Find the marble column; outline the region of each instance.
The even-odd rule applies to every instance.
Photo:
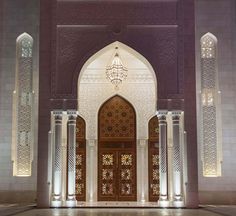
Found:
[[[76,169],[76,125],[77,111],[75,110],[69,110],[71,111],[67,111],[68,119],[68,126],[67,130],[68,144],[67,149],[68,153],[67,164],[68,179],[67,180],[67,206],[69,206],[71,207],[76,205],[75,187]]]
[[[177,207],[181,207],[183,204],[183,196],[182,181],[183,177],[182,158],[182,148],[180,140],[180,123],[181,111],[173,111],[172,113],[173,133],[173,156],[172,154],[173,162],[173,186],[174,198],[173,205]]]
[[[162,207],[166,207],[169,205],[168,194],[167,169],[168,165],[167,158],[167,122],[166,120],[168,112],[166,111],[158,111],[157,114],[157,116],[159,120],[159,158],[160,158],[159,162],[159,166],[160,184],[160,192],[159,205]]]
[[[140,172],[141,182],[141,202],[145,202],[145,168],[146,170],[145,163],[145,149],[147,141],[148,140],[142,139],[140,141],[140,151],[141,159],[140,157],[141,161],[140,166],[141,164],[140,168],[141,174]]]
[[[53,177],[52,173],[53,169],[52,167],[53,167],[52,159],[53,145],[52,147],[53,143],[53,134],[51,130],[48,133],[48,176],[47,180],[49,195],[49,200],[51,201],[52,196],[52,192],[53,188],[52,189],[53,183]],[[52,203],[49,203],[49,207],[51,204]]]
[[[94,165],[95,163],[94,158],[95,154],[94,156],[95,148],[95,140],[91,139],[92,140],[88,140],[89,150],[89,155],[90,163],[89,170],[90,168],[89,173],[89,202],[94,202],[94,190],[95,188],[94,185],[95,187],[94,183],[95,185],[94,179],[95,175],[94,177]]]
[[[58,207],[62,205],[62,121],[63,111],[53,111],[53,120],[54,128],[53,132],[54,136],[53,142],[53,161],[52,159],[53,167],[52,165],[53,170],[52,172],[53,176],[52,199],[52,206],[54,207]]]

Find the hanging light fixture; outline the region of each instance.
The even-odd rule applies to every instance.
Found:
[[[123,64],[119,55],[118,51],[118,47],[116,47],[115,50],[115,54],[114,54],[112,59],[111,64],[106,67],[106,76],[109,81],[115,86],[115,90],[117,90],[120,88],[118,87],[127,76],[128,69],[127,71],[127,69]]]

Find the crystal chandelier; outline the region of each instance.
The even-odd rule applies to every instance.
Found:
[[[115,86],[115,90],[117,90],[120,88],[118,87],[127,76],[128,69],[127,71],[127,69],[123,64],[119,55],[118,51],[118,47],[116,47],[115,55],[113,55],[113,60],[112,58],[111,64],[106,67],[106,76],[109,81]]]

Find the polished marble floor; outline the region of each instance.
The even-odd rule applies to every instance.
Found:
[[[202,209],[116,209],[108,209],[110,208],[103,209],[99,208],[99,209],[94,208],[90,209],[81,209],[75,208],[77,209],[34,209],[30,210],[17,214],[14,215],[19,216],[218,216],[222,214],[219,214],[215,213]]]
[[[11,215],[20,216],[114,216],[175,216],[232,216],[236,216],[236,205],[201,205],[199,209],[165,209],[157,208],[150,205],[154,203],[150,203],[144,207],[138,206],[132,206],[131,203],[123,203],[123,207],[121,207],[121,203],[113,202],[113,208],[108,207],[107,204],[111,204],[111,202],[108,203],[104,202],[103,205],[97,205],[92,207],[83,203],[83,205],[78,205],[78,208],[62,208],[40,209],[36,209],[34,204],[0,204],[0,216],[13,216]]]

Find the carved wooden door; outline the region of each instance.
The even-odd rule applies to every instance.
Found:
[[[85,126],[85,122],[82,118],[78,116],[76,122],[76,184],[75,182],[76,188],[76,200],[79,201],[85,201],[86,199],[86,145]]]
[[[159,197],[159,151],[159,125],[157,116],[154,116],[149,122],[149,149],[148,147],[149,159],[149,201],[158,201]]]
[[[137,194],[136,183],[136,117],[134,109],[131,104],[121,97],[117,96],[111,97],[111,99],[104,103],[100,109],[98,118],[99,120],[98,129],[99,133],[98,164],[98,201],[136,201]]]

